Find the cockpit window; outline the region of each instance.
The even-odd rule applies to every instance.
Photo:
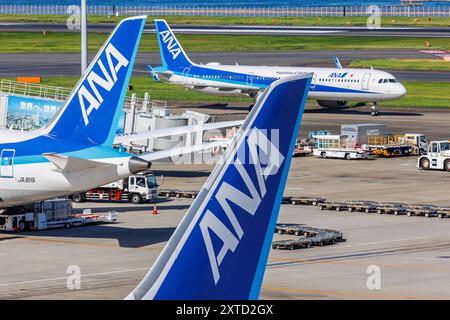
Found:
[[[397,83],[397,80],[393,78],[389,78],[391,79],[381,79],[377,82],[381,84],[382,83]]]

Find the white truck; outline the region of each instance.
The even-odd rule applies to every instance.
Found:
[[[313,155],[324,158],[335,158],[351,160],[352,159],[368,159],[368,152],[360,148],[351,148],[347,146],[347,135],[318,135],[313,137],[316,141],[316,146],[313,151]]]
[[[70,197],[74,202],[79,203],[86,201],[95,201],[99,200],[108,201],[128,201],[134,204],[139,204],[145,201],[149,201],[157,199],[158,195],[158,186],[156,177],[152,172],[147,174],[142,174],[134,175],[100,187],[83,192],[74,194]]]
[[[71,201],[67,199],[53,199],[36,203],[33,205],[3,209],[0,212],[0,231],[7,231],[16,232],[40,230],[45,230],[55,228],[67,228],[89,224],[114,222],[117,221],[117,212],[110,212],[98,214],[92,214],[90,211],[82,214],[74,214]]]
[[[423,155],[418,158],[418,167],[424,170],[442,170],[450,172],[450,140],[445,141],[431,141],[429,145],[427,154]]]

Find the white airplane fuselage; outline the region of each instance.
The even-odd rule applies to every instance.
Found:
[[[161,76],[162,81],[182,85],[190,89],[207,93],[221,95],[252,96],[253,92],[264,90],[270,83],[284,77],[310,73],[314,74],[308,98],[318,100],[345,101],[377,101],[394,100],[403,97],[406,93],[405,87],[395,79],[393,75],[383,71],[367,69],[308,68],[299,67],[245,66],[219,65],[220,64],[195,65],[176,71],[166,80]]]

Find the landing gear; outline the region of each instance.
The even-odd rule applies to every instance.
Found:
[[[371,101],[373,102],[369,102],[371,109],[371,116],[378,116],[379,114],[378,108],[377,106],[377,102],[375,101]]]

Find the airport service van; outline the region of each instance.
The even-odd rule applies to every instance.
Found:
[[[158,195],[158,186],[156,176],[152,173],[133,175],[127,178],[80,193],[74,194],[70,197],[74,202],[79,203],[86,201],[128,201],[134,204],[139,204],[145,201],[149,201],[157,199]]]
[[[422,155],[418,160],[418,167],[424,170],[441,170],[450,171],[450,140],[445,141],[431,141],[429,145],[428,151],[426,155]]]
[[[347,142],[348,136],[344,135],[319,135],[314,137],[316,142],[316,146],[313,151],[313,155],[323,158],[330,158],[345,159],[349,160],[354,159],[368,159],[368,152],[360,148],[356,147],[349,147]]]
[[[35,203],[31,205],[9,208],[0,210],[0,231],[6,231],[19,232],[26,231],[45,230],[55,228],[67,228],[96,223],[105,223],[117,221],[117,212],[112,212],[97,214],[93,214],[89,211],[82,214],[74,214],[71,201],[67,199],[54,199]]]

